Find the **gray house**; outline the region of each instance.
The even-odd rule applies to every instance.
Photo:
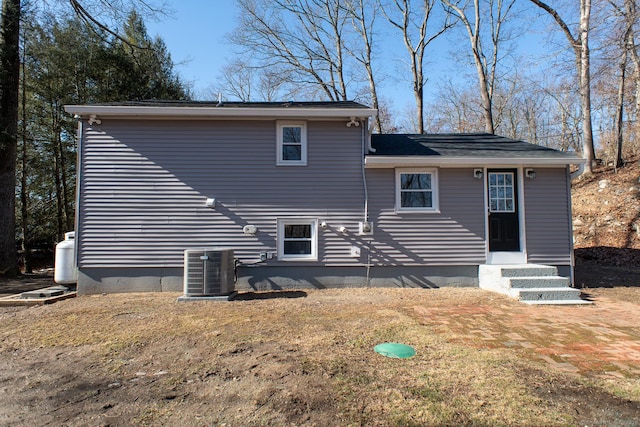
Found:
[[[65,107],[79,118],[79,154],[76,235],[79,292],[182,291],[184,250],[211,247],[232,248],[238,261],[238,287],[258,289],[298,287],[380,286],[478,286],[481,265],[542,264],[552,266],[568,278],[573,272],[569,165],[582,163],[582,159],[565,153],[492,135],[370,135],[369,119],[376,111],[354,102],[309,103],[241,103],[139,102]]]

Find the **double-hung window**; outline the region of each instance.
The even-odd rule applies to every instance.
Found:
[[[278,247],[278,258],[281,260],[317,260],[317,219],[305,219],[293,218],[291,219],[279,219],[277,225]]]
[[[307,146],[306,123],[301,121],[295,121],[291,122],[279,121],[277,124],[277,165],[284,165],[303,166],[307,164]]]
[[[404,169],[396,170],[396,211],[435,212],[439,211],[438,200],[438,194],[437,171],[434,169],[414,169],[410,170]]]

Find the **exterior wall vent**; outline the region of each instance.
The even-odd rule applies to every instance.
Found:
[[[184,296],[189,297],[218,296],[232,294],[235,290],[235,262],[233,249],[212,249],[189,249],[184,251]]]

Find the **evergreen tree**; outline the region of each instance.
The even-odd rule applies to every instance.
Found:
[[[170,57],[162,39],[151,40],[139,15],[132,12],[123,32],[124,41],[104,32],[89,28],[77,18],[59,22],[54,19],[34,23],[24,30],[21,116],[20,125],[21,157],[18,166],[19,185],[16,193],[20,195],[17,201],[18,237],[29,241],[22,246],[51,246],[61,239],[65,232],[73,229],[74,221],[76,150],[76,120],[64,111],[64,105],[147,99],[189,99],[189,91],[176,74]]]

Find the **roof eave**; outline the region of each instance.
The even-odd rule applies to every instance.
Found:
[[[353,117],[361,118],[373,116],[377,110],[366,108],[300,108],[296,107],[280,108],[253,108],[221,107],[183,107],[133,106],[113,106],[65,105],[66,112],[82,117],[97,116],[101,118],[125,118],[129,119],[138,118],[180,118],[184,119],[193,118],[260,118],[264,119],[279,118],[349,118]]]
[[[516,166],[520,165],[535,166],[560,167],[575,164],[575,165],[584,164],[587,160],[577,157],[557,157],[553,158],[537,157],[451,157],[429,156],[366,156],[365,161],[366,168],[381,168],[404,167],[427,166],[455,167],[462,166],[483,166],[487,165],[496,166]]]

